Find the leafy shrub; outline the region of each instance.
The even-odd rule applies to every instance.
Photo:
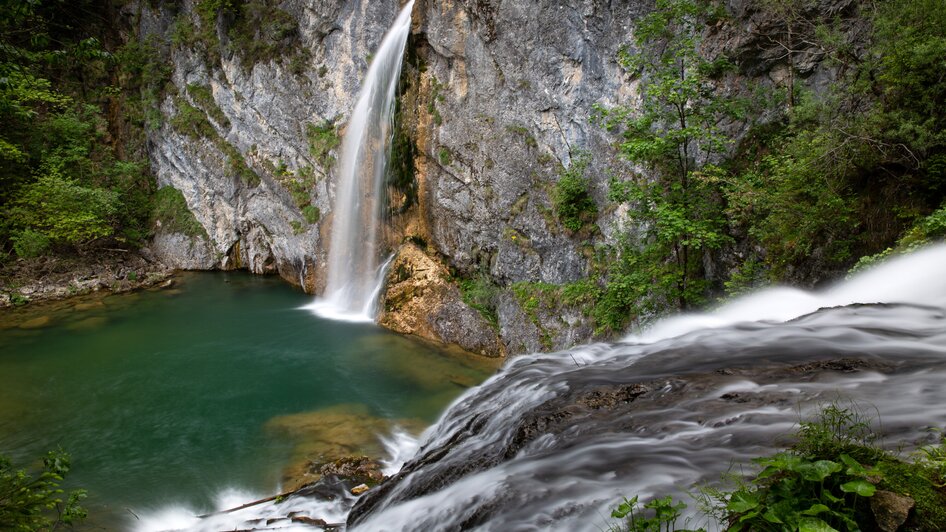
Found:
[[[681,511],[686,508],[686,504],[682,502],[674,504],[671,496],[654,499],[640,507],[637,495],[630,500],[626,499],[612,512],[611,517],[625,520],[625,526],[620,528],[611,527],[611,530],[625,530],[629,532],[657,532],[683,530],[676,528],[676,523],[681,515]]]
[[[21,192],[14,210],[16,218],[27,228],[35,232],[42,233],[49,241],[73,245],[81,245],[99,238],[110,236],[114,230],[112,223],[119,205],[119,197],[115,191],[94,187],[85,187],[70,179],[63,177],[57,169],[50,169],[50,172],[24,188]]]
[[[12,239],[14,252],[21,258],[33,258],[41,255],[50,247],[50,240],[45,234],[27,229],[16,234]]]
[[[558,219],[565,228],[573,232],[577,232],[588,223],[592,223],[597,214],[597,206],[588,192],[589,181],[584,175],[590,161],[590,154],[584,152],[575,156],[568,168],[563,169],[555,186],[552,199]]]
[[[70,457],[61,451],[50,451],[43,459],[43,469],[35,479],[24,470],[15,469],[9,458],[0,455],[0,529],[25,532],[40,530],[52,530],[61,525],[71,525],[85,518],[87,513],[78,503],[87,495],[83,489],[70,492],[64,501],[60,484],[70,469]]]

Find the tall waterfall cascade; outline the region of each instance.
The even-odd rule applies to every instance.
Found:
[[[323,297],[309,307],[320,316],[351,321],[372,321],[376,313],[376,304],[383,282],[385,265],[381,259],[381,243],[382,217],[386,204],[385,185],[389,164],[397,90],[405,48],[411,25],[411,12],[414,1],[410,0],[402,9],[394,24],[385,36],[372,61],[360,91],[345,132],[342,144],[327,268],[327,282]]]

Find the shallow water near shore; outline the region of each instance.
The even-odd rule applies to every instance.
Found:
[[[273,495],[283,483],[283,472],[312,454],[326,451],[311,444],[312,427],[331,422],[326,448],[375,453],[380,449],[369,432],[406,424],[415,430],[435,420],[438,413],[467,387],[478,384],[496,369],[495,363],[389,333],[373,325],[324,321],[301,308],[312,299],[279,280],[238,273],[190,273],[179,276],[173,289],[88,298],[5,312],[0,317],[0,450],[21,467],[34,464],[48,450],[60,447],[71,454],[74,466],[67,485],[87,488],[91,524],[108,527],[169,504],[185,505],[197,511],[213,509],[227,490]],[[347,418],[358,424],[349,441],[343,437]],[[338,408],[348,409],[349,417],[339,417]]]

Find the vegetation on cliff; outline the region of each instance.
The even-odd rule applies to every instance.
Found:
[[[686,309],[725,294],[737,294],[752,286],[774,282],[811,284],[845,272],[862,257],[861,265],[946,235],[943,213],[946,190],[946,111],[946,18],[935,1],[903,0],[845,6],[840,12],[827,11],[811,0],[761,3],[757,8],[772,25],[764,32],[739,26],[718,3],[699,0],[657,0],[655,11],[637,21],[631,42],[617,59],[639,86],[640,100],[620,106],[597,108],[596,118],[615,138],[618,159],[612,163],[610,205],[627,207],[629,221],[618,244],[599,250],[589,308],[599,332],[624,330],[630,322],[676,309]],[[760,61],[711,53],[711,29],[725,25],[736,36],[758,39],[761,54],[768,46],[777,50],[775,65],[786,64],[784,79],[773,85],[745,73]],[[815,61],[835,78],[825,87],[806,82],[801,60]]]
[[[0,120],[4,125],[0,137],[0,256],[32,257],[53,250],[82,250],[105,242],[129,247],[141,244],[148,235],[154,185],[147,162],[144,143],[145,106],[142,100],[151,94],[163,75],[148,61],[153,52],[145,42],[121,47],[117,28],[102,23],[109,7],[92,0],[74,2],[17,0],[0,5]]]

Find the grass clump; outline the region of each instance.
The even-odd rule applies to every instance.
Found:
[[[230,127],[230,123],[214,99],[210,87],[200,84],[192,83],[187,86],[187,93],[202,110],[221,127],[226,129]]]
[[[152,215],[152,226],[160,222],[162,228],[171,233],[181,233],[191,237],[208,236],[206,231],[189,209],[182,192],[171,186],[166,186],[158,189],[154,197],[154,207]]]
[[[302,212],[303,216],[308,224],[316,224],[320,220],[321,214],[320,209],[316,206],[308,205],[302,208]]]
[[[310,154],[321,166],[327,170],[334,164],[335,160],[331,153],[336,148],[339,146],[341,139],[333,122],[328,119],[318,124],[308,124],[306,127],[306,134],[308,141]]]
[[[464,303],[476,310],[482,315],[493,328],[498,329],[498,321],[497,302],[500,289],[492,280],[488,275],[482,273],[472,278],[458,279],[458,283]]]

